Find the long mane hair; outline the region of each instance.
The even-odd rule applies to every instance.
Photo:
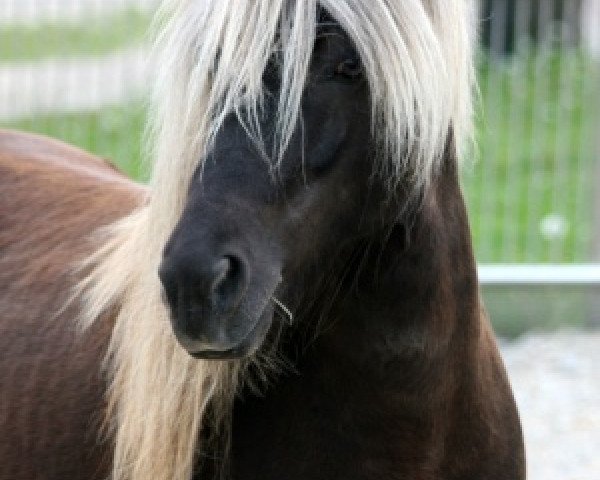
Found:
[[[300,115],[300,103],[315,37],[319,4],[346,31],[358,50],[370,85],[373,126],[380,159],[375,167],[391,188],[408,175],[415,189],[425,187],[437,169],[450,128],[459,146],[469,137],[473,78],[471,52],[474,18],[471,0],[167,0],[158,13],[158,59],[149,137],[154,149],[149,201],[130,215],[97,234],[101,246],[84,265],[88,274],[79,286],[78,296],[82,302],[81,325],[85,328],[110,309],[118,312],[105,363],[109,381],[107,422],[114,447],[113,480],[189,480],[200,450],[199,431],[204,424],[227,425],[227,414],[243,376],[245,361],[195,361],[178,345],[172,333],[157,274],[163,246],[182,212],[190,179],[205,158],[226,115],[235,113],[270,162],[278,164]],[[262,78],[266,64],[275,55],[281,63],[282,83],[275,129],[275,147],[269,152],[264,148],[259,122],[264,92]]]

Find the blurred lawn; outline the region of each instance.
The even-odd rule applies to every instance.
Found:
[[[462,177],[471,220],[477,258],[481,262],[589,262],[592,236],[592,211],[594,180],[596,176],[597,138],[600,121],[599,109],[600,79],[598,66],[579,51],[540,52],[536,55],[517,56],[508,61],[491,61],[484,57],[480,59],[479,77],[482,105],[477,121],[477,161],[466,163]],[[542,234],[544,221],[558,224],[556,235]]]
[[[145,37],[152,17],[151,13],[132,8],[111,14],[107,14],[73,22],[61,20],[50,21],[34,24],[20,24],[0,25],[0,61],[25,61],[38,60],[52,57],[95,56],[112,52],[117,49],[142,43]]]
[[[0,126],[38,133],[62,140],[113,161],[128,175],[134,179],[143,180],[146,176],[143,168],[141,139],[146,120],[146,112],[143,102],[139,101],[125,106],[107,107],[95,112],[52,115],[6,122],[0,122]]]

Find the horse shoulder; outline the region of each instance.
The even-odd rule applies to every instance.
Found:
[[[91,235],[96,229],[126,215],[143,202],[145,195],[145,188],[129,180],[106,161],[66,144],[39,136],[17,132],[0,130],[0,265],[0,284],[3,288],[2,297],[15,299],[13,295],[37,288],[42,290],[31,292],[31,298],[40,298],[36,293],[43,293],[60,276],[70,270],[74,262],[85,257],[96,247]],[[62,285],[60,294],[68,288]]]

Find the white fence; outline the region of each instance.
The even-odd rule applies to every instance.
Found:
[[[114,12],[127,7],[145,10],[153,10],[160,0],[0,0],[0,23],[33,23],[51,20],[73,20],[78,21],[87,20],[91,17]]]

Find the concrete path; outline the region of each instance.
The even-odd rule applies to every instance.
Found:
[[[107,105],[123,103],[146,93],[148,88],[150,76],[146,67],[148,60],[147,52],[142,49],[131,49],[106,56],[87,59],[53,59],[28,63],[0,64],[0,120],[12,120],[47,113],[86,111],[97,109]]]

